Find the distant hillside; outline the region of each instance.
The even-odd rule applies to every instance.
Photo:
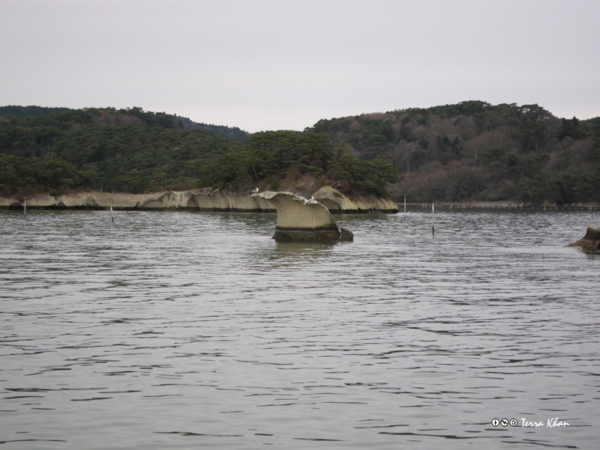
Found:
[[[163,113],[146,112],[141,108],[137,107],[118,110],[111,108],[87,108],[79,110],[62,107],[53,108],[51,107],[9,105],[0,107],[0,117],[11,118],[15,119],[22,118],[36,118],[41,116],[54,115],[58,113],[68,113],[61,116],[56,116],[59,122],[69,121],[69,114],[73,115],[81,123],[90,123],[85,119],[85,115],[77,114],[77,111],[89,112],[88,116],[102,114],[102,111],[107,112],[113,115],[121,115],[121,123],[134,124],[134,122],[123,120],[126,117],[135,117],[141,120],[138,124],[144,123],[149,126],[154,126],[158,125],[170,128],[182,128],[188,130],[202,130],[212,135],[220,136],[242,141],[247,141],[250,134],[236,127],[231,127],[194,122],[189,118]],[[120,120],[115,118],[115,123]],[[41,122],[47,122],[43,118]],[[54,120],[54,125],[58,122]]]
[[[405,192],[412,201],[520,200],[532,203],[552,202],[558,204],[593,201],[600,202],[600,118],[583,121],[576,119],[559,119],[540,106],[508,104],[493,105],[480,101],[468,101],[453,105],[447,105],[423,109],[417,108],[325,120],[320,121],[307,130],[327,134],[333,143],[346,146],[356,157],[367,160],[380,158],[394,165],[400,182],[392,188],[392,198],[400,199]]]
[[[70,108],[60,107],[55,108],[51,107],[29,106],[22,106],[10,105],[6,106],[0,107],[0,116],[11,116],[15,117],[32,116],[39,116],[57,113],[70,111]]]
[[[231,127],[207,124],[194,122],[188,118],[175,115],[174,116],[176,123],[180,124],[186,130],[201,130],[205,131],[209,134],[217,135],[236,140],[245,141],[249,139],[250,134],[236,127]]]

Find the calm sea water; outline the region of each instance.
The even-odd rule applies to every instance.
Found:
[[[600,225],[599,212],[436,212],[436,235],[431,234],[431,214],[336,216],[339,223],[355,233],[355,242],[329,245],[275,243],[271,238],[277,217],[273,214],[157,212],[115,212],[113,224],[110,212],[30,212],[26,220],[17,212],[1,211],[0,218],[0,444],[7,449],[188,449],[205,448],[434,449],[597,448],[600,435],[600,256],[563,246],[584,236],[587,225]],[[491,425],[494,419],[517,419],[517,426]]]

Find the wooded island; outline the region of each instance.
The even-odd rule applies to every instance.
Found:
[[[515,200],[532,204],[566,204],[600,202],[600,117],[588,120],[559,119],[538,105],[490,104],[478,100],[423,109],[415,108],[319,121],[303,131],[271,131],[249,134],[237,128],[196,123],[187,118],[135,108],[126,109],[102,108],[73,109],[13,106],[0,107],[0,196],[18,196],[45,193],[55,196],[85,191],[140,193],[208,187],[234,193],[242,193],[258,187],[262,190],[279,190],[292,186],[309,196],[323,186],[330,186],[351,197],[368,195],[400,201],[405,192],[413,202],[442,202]]]

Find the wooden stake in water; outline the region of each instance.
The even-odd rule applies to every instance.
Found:
[[[27,200],[26,196],[25,198],[24,196],[24,216],[26,216]]]
[[[435,222],[434,217],[434,212],[435,210],[433,202],[432,205],[432,235],[436,234],[435,233],[435,225],[434,227]]]
[[[404,213],[406,216],[406,194],[404,194]]]
[[[113,224],[114,222],[114,220],[113,209],[114,208],[110,207],[111,217]]]

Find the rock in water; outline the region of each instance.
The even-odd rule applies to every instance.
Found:
[[[350,231],[344,228],[340,228],[341,235],[340,236],[340,241],[347,242],[353,242],[353,233]]]
[[[578,246],[587,251],[600,251],[600,228],[598,227],[591,226],[587,228],[586,236],[580,240],[576,242],[569,245],[570,246]]]
[[[340,230],[329,211],[324,205],[313,199],[309,200],[289,192],[268,192],[253,194],[252,197],[262,198],[272,203],[277,208],[277,224],[273,238],[278,241],[330,242],[339,240],[346,241],[353,241],[353,234],[346,230]]]

